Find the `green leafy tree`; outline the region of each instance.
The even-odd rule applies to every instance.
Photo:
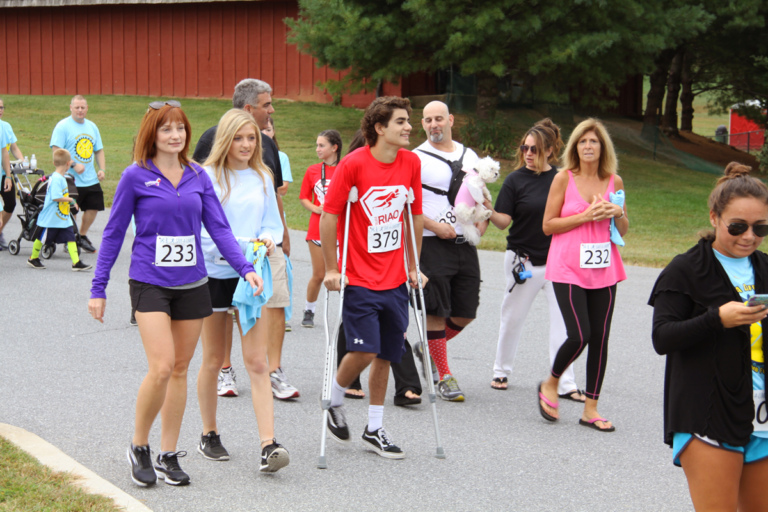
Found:
[[[558,3],[526,0],[445,0],[439,2],[416,0],[370,2],[366,0],[299,0],[299,18],[285,20],[290,28],[289,41],[316,58],[319,64],[348,72],[334,91],[368,89],[383,81],[397,82],[399,78],[420,71],[434,71],[455,65],[463,75],[476,74],[478,82],[478,116],[491,116],[495,108],[495,88],[498,78],[509,72],[516,72],[555,82],[562,87],[577,88],[582,100],[603,101],[606,95],[624,82],[628,75],[651,71],[658,53],[675,44],[683,36],[701,31],[708,22],[707,15],[697,6],[659,0],[563,0]]]

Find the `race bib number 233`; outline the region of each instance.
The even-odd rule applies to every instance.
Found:
[[[155,265],[165,267],[175,267],[196,266],[196,252],[195,239],[194,235],[186,236],[162,236],[158,235],[156,245]]]

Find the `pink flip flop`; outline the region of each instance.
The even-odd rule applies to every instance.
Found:
[[[615,425],[608,428],[601,428],[594,424],[598,421],[602,421],[604,423],[609,420],[599,417],[590,420],[586,420],[580,419],[578,424],[603,432],[611,432],[615,431]]]
[[[537,404],[539,408],[540,413],[544,419],[549,421],[554,422],[558,420],[558,418],[546,412],[544,408],[541,404],[541,400],[548,406],[552,408],[557,410],[559,406],[559,403],[550,401],[541,391],[542,386],[543,382],[541,382],[538,389],[538,397]]]

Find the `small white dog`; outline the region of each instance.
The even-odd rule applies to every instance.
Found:
[[[477,162],[473,169],[469,168],[463,169],[467,173],[457,194],[454,207],[458,222],[463,228],[465,238],[473,245],[478,245],[481,237],[479,229],[474,224],[485,221],[491,216],[492,212],[483,206],[485,200],[491,201],[492,197],[485,184],[494,182],[499,178],[500,164],[490,157],[485,157]]]

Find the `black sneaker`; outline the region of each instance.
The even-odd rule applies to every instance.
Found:
[[[80,239],[80,244],[81,249],[87,252],[92,253],[96,252],[96,248],[94,247],[90,241],[87,236],[81,236]]]
[[[272,443],[263,448],[261,455],[260,471],[272,473],[288,465],[290,459],[288,451],[274,439],[272,439]]]
[[[369,432],[367,426],[362,436],[363,441],[366,446],[367,447],[381,456],[390,459],[403,459],[405,456],[404,452],[392,442],[384,428],[380,428],[374,432]]]
[[[166,484],[175,485],[188,485],[190,482],[190,477],[181,469],[178,461],[178,457],[186,456],[187,451],[180,451],[176,452],[171,452],[163,454],[159,454],[156,459],[155,468],[161,478],[163,478]]]
[[[197,451],[207,459],[217,461],[226,461],[231,459],[227,451],[223,446],[221,442],[220,437],[215,431],[210,431],[209,433],[201,436],[201,440],[198,446]]]
[[[35,269],[44,269],[46,268],[42,263],[39,258],[37,258],[31,259],[31,258],[27,260],[27,265]]]
[[[313,328],[314,326],[314,319],[315,313],[311,311],[305,309],[303,319],[301,323],[302,327]]]
[[[346,421],[343,405],[329,407],[328,412],[329,412],[327,425],[332,437],[341,442],[348,442],[350,438],[349,430]]]
[[[144,487],[156,484],[157,476],[152,465],[151,455],[149,446],[141,446],[135,447],[131,444],[127,451],[127,456],[132,468],[132,479],[135,484]]]
[[[94,265],[89,265],[82,262],[83,261],[78,261],[78,262],[72,265],[72,271],[78,272],[79,271],[87,271],[92,269]]]

